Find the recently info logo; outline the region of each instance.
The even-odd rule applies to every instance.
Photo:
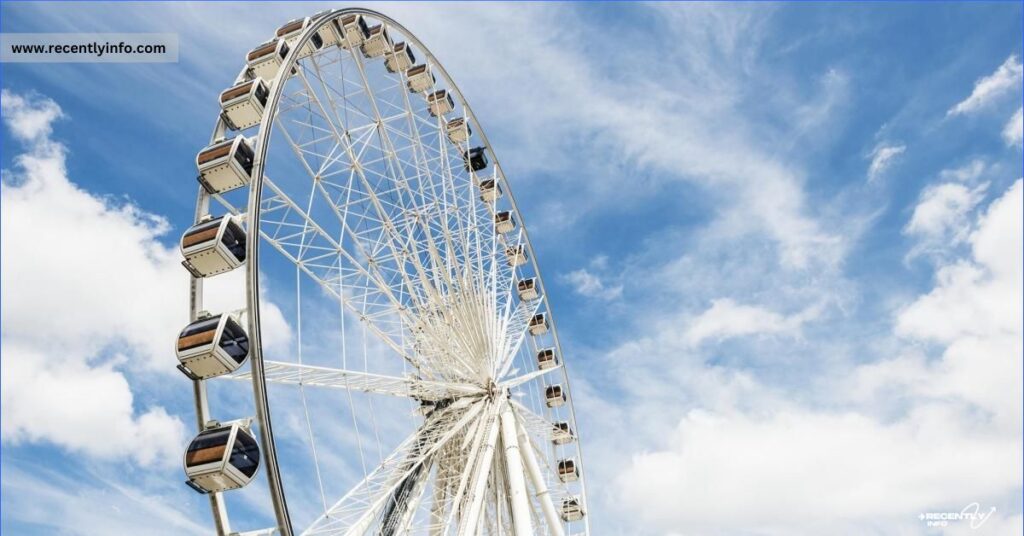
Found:
[[[927,512],[919,514],[918,518],[929,527],[946,527],[953,523],[957,523],[970,522],[970,529],[978,529],[993,515],[996,510],[994,506],[989,508],[988,512],[982,512],[979,502],[975,502],[966,506],[959,512]]]

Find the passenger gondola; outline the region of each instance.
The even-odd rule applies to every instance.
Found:
[[[464,116],[459,118],[453,119],[446,124],[446,132],[449,140],[455,144],[460,144],[466,142],[472,134],[472,130],[468,122]]]
[[[181,239],[180,248],[185,259],[182,264],[196,277],[208,277],[230,271],[244,263],[246,256],[246,234],[242,227],[232,216],[223,216],[198,223],[188,230]]]
[[[491,202],[502,196],[502,190],[501,188],[494,179],[487,178],[480,180],[479,187],[481,192],[480,197],[482,201]]]
[[[362,45],[361,49],[364,56],[368,58],[374,58],[382,56],[392,51],[394,44],[386,28],[382,24],[378,24],[369,28],[368,34]]]
[[[221,193],[250,184],[253,167],[254,153],[244,136],[239,135],[232,139],[225,139],[205,148],[197,154],[196,161],[199,174],[198,179],[209,193]]]
[[[338,19],[336,18],[323,25],[318,30],[322,43],[322,47],[326,47],[334,45],[339,45],[341,38],[341,31],[338,25]],[[311,21],[316,21],[320,19],[332,10],[323,10],[310,17]]]
[[[189,485],[201,494],[227,491],[243,487],[252,481],[260,465],[260,453],[258,443],[249,430],[240,423],[233,423],[213,427],[202,432],[194,438],[188,447],[184,459],[184,465]]]
[[[307,17],[302,19],[295,19],[280,27],[276,32],[276,37],[285,40],[289,47],[294,48],[302,35],[311,22],[311,18]],[[323,41],[318,32],[313,34],[303,47],[297,53],[297,58],[303,58],[308,56],[323,46]]]
[[[566,483],[577,481],[579,478],[579,469],[574,459],[569,458],[559,460],[557,466],[558,475],[561,482]]]
[[[428,109],[431,115],[435,117],[445,115],[454,111],[454,101],[451,95],[445,89],[441,89],[431,94],[427,97]]]
[[[258,77],[251,80],[245,81],[222,92],[220,96],[220,105],[228,124],[232,129],[240,130],[252,127],[260,123],[269,93],[266,83]]]
[[[508,264],[514,267],[524,265],[528,261],[528,257],[524,245],[518,243],[518,245],[507,247],[505,252],[506,254]]]
[[[582,520],[585,515],[580,498],[576,496],[571,496],[564,499],[561,506],[561,516],[564,522],[572,522]]]
[[[528,328],[532,336],[539,336],[548,332],[548,322],[545,313],[539,313],[534,315],[529,322]]]
[[[356,14],[351,14],[342,17],[338,23],[343,39],[341,43],[342,48],[349,49],[356,46],[360,46],[369,35],[369,28],[363,16]]]
[[[432,87],[436,81],[427,64],[422,64],[411,67],[407,71],[407,87],[411,93],[423,93]]]
[[[180,332],[175,350],[179,361],[178,368],[187,376],[194,380],[213,378],[235,371],[244,363],[248,356],[249,340],[245,331],[239,323],[228,314],[202,317],[191,323]]]
[[[558,365],[558,359],[554,348],[545,348],[538,351],[536,356],[539,369],[544,370],[552,368]]]
[[[561,421],[554,423],[552,430],[552,442],[556,445],[564,445],[573,442],[575,439],[574,433],[570,427],[568,422]]]
[[[471,171],[476,172],[486,168],[488,163],[484,147],[474,147],[464,152],[463,155],[464,164],[466,171]]]
[[[496,229],[500,234],[508,233],[514,230],[516,226],[516,222],[510,211],[502,211],[495,214],[494,219]]]
[[[538,295],[538,291],[535,278],[529,278],[518,281],[517,288],[518,294],[521,300],[526,301],[537,299]]]
[[[260,45],[248,53],[247,58],[247,63],[254,76],[270,81],[274,80],[290,49],[289,45],[283,39],[275,39]]]
[[[560,407],[568,400],[565,392],[560,384],[557,384],[546,387],[545,394],[546,405],[550,408]]]
[[[385,64],[386,68],[389,72],[394,73],[407,70],[415,63],[416,59],[411,46],[404,42],[395,43],[390,52],[386,54]]]

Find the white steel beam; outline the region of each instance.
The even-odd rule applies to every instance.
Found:
[[[511,509],[513,526],[515,536],[531,536],[533,532],[530,508],[524,478],[523,466],[518,437],[516,422],[510,406],[506,405],[501,414],[501,436],[504,449],[504,455],[507,472],[508,494]]]

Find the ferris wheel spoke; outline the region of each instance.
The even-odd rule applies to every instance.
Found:
[[[420,367],[416,356],[407,350],[401,338],[403,317],[407,308],[395,296],[388,284],[382,281],[380,272],[371,273],[357,258],[338,243],[314,220],[286,194],[268,178],[264,178],[265,185],[273,192],[273,196],[263,201],[265,208],[261,218],[261,236],[322,286],[326,290],[344,303],[348,309],[363,319],[373,319],[370,328],[380,339],[415,366]],[[316,262],[307,266],[300,254],[313,248],[331,252],[334,258],[330,264]],[[357,294],[346,293],[342,290],[363,289]],[[368,303],[370,307],[365,309],[362,302]],[[390,323],[385,322],[385,318],[393,319]],[[303,235],[312,235],[312,240]]]
[[[337,534],[363,534],[378,518],[387,507],[396,490],[415,474],[417,478],[427,478],[421,468],[425,462],[476,418],[487,405],[483,403],[469,404],[469,399],[460,399],[428,416],[423,426],[408,438],[371,473],[311,525],[302,535]]]
[[[400,397],[412,398],[419,401],[434,402],[462,397],[471,397],[485,394],[485,390],[478,386],[469,384],[457,384],[391,376],[334,368],[275,361],[265,361],[264,365],[266,381],[271,383],[351,390]],[[230,379],[249,381],[252,375],[248,370],[226,376]]]

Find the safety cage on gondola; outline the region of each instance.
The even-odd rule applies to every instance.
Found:
[[[561,516],[564,522],[572,522],[582,520],[585,514],[580,498],[576,496],[571,496],[564,499],[561,506]]]
[[[521,279],[517,284],[517,291],[521,300],[526,301],[537,299],[539,296],[535,278]]]
[[[579,478],[579,470],[575,460],[571,458],[559,460],[557,466],[558,477],[561,482],[566,483],[577,481]]]
[[[188,479],[186,483],[199,493],[216,493],[241,488],[253,480],[260,465],[260,451],[257,441],[249,429],[248,422],[240,422],[216,424],[208,428],[196,436],[189,445],[184,456],[184,467]]]
[[[500,233],[504,234],[513,231],[516,226],[516,222],[510,211],[500,211],[495,214],[494,218],[496,230]]]
[[[307,17],[300,19],[295,19],[286,23],[276,31],[276,37],[285,40],[289,47],[295,47],[305,30],[311,24],[311,19]],[[323,46],[323,40],[319,32],[313,34],[303,47],[297,53],[297,57],[301,59],[308,56]]]
[[[393,42],[386,28],[382,24],[378,24],[369,28],[368,35],[364,41],[361,48],[363,55],[368,58],[374,58],[382,56],[393,50]]]
[[[179,362],[178,369],[191,379],[196,380],[213,378],[235,371],[248,359],[249,341],[246,331],[230,314],[220,314],[215,316],[205,315],[186,326],[180,333],[176,345],[176,352]]]
[[[411,46],[404,42],[400,42],[395,44],[387,55],[385,61],[386,68],[389,72],[394,73],[407,70],[415,63],[416,59]]]
[[[406,73],[407,77],[407,87],[411,93],[422,93],[432,87],[436,81],[427,64],[421,64],[409,68]]]
[[[476,172],[486,168],[488,163],[484,147],[474,147],[464,152],[463,155],[464,164],[466,171],[471,171]]]
[[[495,179],[488,178],[480,180],[479,187],[481,192],[480,197],[482,201],[491,202],[502,196],[502,189]]]
[[[198,180],[209,193],[221,193],[247,185],[250,181],[253,168],[254,152],[244,136],[239,135],[234,138],[221,140],[201,150],[196,157],[197,168],[199,173]]]
[[[530,334],[534,336],[539,336],[547,333],[549,328],[546,313],[539,313],[534,315],[529,322],[528,327]]]
[[[246,258],[246,233],[233,216],[222,216],[203,221],[186,231],[181,240],[180,248],[185,259],[182,264],[196,277],[208,277],[230,271],[244,263]]]
[[[549,385],[545,390],[545,395],[546,405],[550,408],[560,407],[565,404],[567,400],[567,396],[564,390],[560,384]]]
[[[454,111],[454,100],[448,91],[444,89],[440,89],[431,94],[427,97],[428,109],[431,115],[435,117],[445,115]]]
[[[289,45],[282,39],[274,39],[258,46],[247,54],[247,64],[254,77],[262,78],[265,80],[274,80],[290,49]]]
[[[562,445],[570,443],[575,440],[575,435],[567,422],[562,421],[554,423],[552,430],[552,442],[557,445]]]
[[[269,95],[269,91],[265,82],[262,78],[257,77],[250,80],[244,81],[222,92],[220,96],[220,103],[223,114],[229,126],[235,130],[243,130],[259,124]]]
[[[369,35],[369,27],[362,15],[354,14],[350,14],[342,17],[340,20],[336,21],[338,25],[343,38],[341,44],[343,48],[348,49],[354,46],[360,46]]]
[[[558,365],[558,360],[554,348],[543,348],[538,351],[536,356],[539,369],[544,370],[549,369]]]
[[[517,245],[508,247],[505,252],[508,264],[514,267],[523,265],[527,263],[528,259],[525,247],[522,243]]]
[[[454,144],[458,144],[466,142],[472,134],[472,130],[465,117],[460,117],[448,121],[446,125],[446,132],[449,140]]]

